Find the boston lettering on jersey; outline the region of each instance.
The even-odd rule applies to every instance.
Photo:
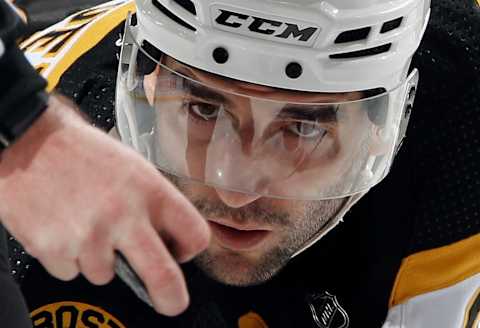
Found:
[[[75,302],[60,302],[46,305],[37,309],[31,313],[32,322],[34,328],[79,328],[83,327],[90,328],[126,328],[120,321],[104,310],[102,308],[83,303]]]
[[[321,28],[315,26],[307,25],[309,23],[295,22],[291,21],[287,22],[277,19],[266,18],[233,11],[222,8],[213,8],[215,25],[223,30],[227,30],[242,34],[249,33],[261,38],[272,37],[272,41],[276,41],[292,43],[305,43],[305,45],[311,45],[311,41],[314,41]]]

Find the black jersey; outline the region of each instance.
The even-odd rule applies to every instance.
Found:
[[[34,260],[22,274],[21,285],[31,312],[35,327],[237,327],[241,328],[296,327],[344,328],[351,327],[405,328],[424,327],[448,328],[459,327],[478,328],[480,306],[480,143],[480,13],[472,2],[459,3],[437,0],[432,5],[432,18],[424,40],[414,60],[414,65],[420,69],[421,80],[415,108],[407,138],[388,177],[364,197],[347,215],[344,222],[311,248],[294,259],[274,278],[262,285],[242,288],[225,286],[209,279],[192,264],[183,265],[193,303],[185,313],[175,318],[168,318],[157,314],[118,279],[103,287],[92,286],[83,277],[70,282],[62,282],[50,277]],[[28,58],[49,82],[49,87],[72,98],[91,119],[92,124],[108,131],[114,126],[114,99],[116,74],[122,29],[127,13],[136,11],[132,0],[115,0],[78,13],[24,41],[22,45]]]
[[[19,287],[15,282],[11,275],[11,270],[9,260],[7,244],[7,235],[3,227],[0,225],[0,322],[2,327],[30,328],[31,326],[26,305],[20,291]]]

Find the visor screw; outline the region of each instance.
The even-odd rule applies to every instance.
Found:
[[[225,48],[221,47],[218,47],[214,49],[212,55],[215,62],[219,64],[223,64],[227,62],[229,58],[229,54],[227,50]]]
[[[409,90],[408,99],[408,100],[413,101],[414,98],[416,94],[416,90],[415,87],[413,87]]]
[[[408,104],[406,107],[406,108],[405,112],[404,117],[407,118],[410,116],[413,109],[413,108],[412,104]]]
[[[296,78],[300,77],[303,72],[303,68],[302,67],[299,63],[295,62],[290,62],[286,67],[285,72],[288,77],[292,79],[296,79]]]

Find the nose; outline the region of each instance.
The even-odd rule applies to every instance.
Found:
[[[251,195],[243,193],[229,191],[221,189],[215,188],[216,193],[223,203],[232,208],[239,208],[247,205],[254,202],[262,196],[256,195]]]

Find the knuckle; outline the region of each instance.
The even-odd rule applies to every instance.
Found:
[[[52,243],[52,244],[47,252],[51,257],[56,258],[63,258],[65,259],[74,257],[71,251],[73,247],[69,247],[71,246],[59,243]]]
[[[72,239],[70,240],[66,236],[63,238],[59,238],[45,244],[42,254],[45,256],[48,256],[54,259],[72,259],[76,258],[77,254],[77,245],[76,241]]]
[[[104,203],[100,212],[101,219],[112,223],[114,223],[117,218],[124,216],[125,209],[125,205],[124,204],[121,200],[119,196],[114,195],[112,196],[108,196]]]
[[[150,275],[151,283],[153,290],[161,290],[172,285],[173,284],[178,282],[180,277],[178,270],[175,266],[171,265],[165,265],[155,271],[152,271],[152,274]]]
[[[76,231],[72,227],[68,225],[47,225],[40,228],[36,229],[34,235],[30,238],[23,240],[22,243],[26,251],[31,255],[35,257],[49,257],[54,259],[58,258],[69,259],[76,257],[78,246],[78,237]]]
[[[152,175],[150,164],[148,161],[146,166],[145,163],[140,163],[141,169],[136,168],[135,170],[131,170],[126,174],[127,184],[138,193],[147,195],[151,192],[154,187],[154,182],[156,179],[154,175]]]
[[[26,251],[31,255],[35,257],[39,257],[47,255],[52,251],[52,244],[51,239],[46,237],[47,232],[39,232],[34,238],[28,239],[24,241],[23,245]]]
[[[100,246],[102,239],[106,237],[101,233],[101,228],[97,225],[89,227],[88,228],[78,232],[77,236],[78,240],[80,246],[82,251],[93,249],[96,249],[98,245],[99,246]]]

